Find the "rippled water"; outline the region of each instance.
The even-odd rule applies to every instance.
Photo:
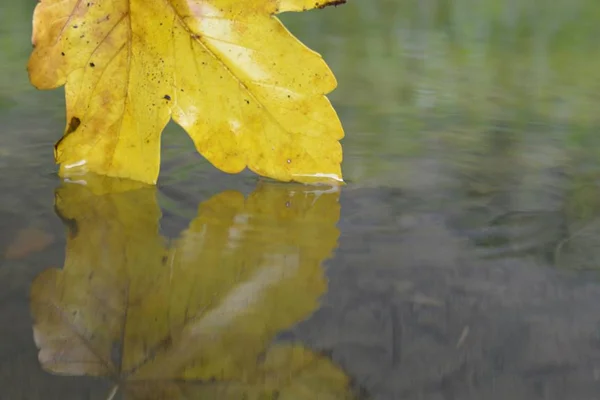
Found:
[[[52,399],[161,398],[249,398],[498,399],[593,399],[600,388],[600,318],[597,309],[600,287],[597,252],[600,235],[599,134],[600,54],[597,49],[600,8],[593,0],[558,1],[543,7],[532,1],[468,0],[382,1],[357,1],[335,8],[282,17],[286,23],[307,45],[321,53],[337,75],[339,87],[330,97],[345,126],[343,171],[348,184],[340,190],[266,182],[249,173],[232,176],[220,173],[193,151],[191,142],[180,128],[171,124],[163,136],[162,171],[157,189],[123,187],[100,180],[87,187],[59,182],[51,147],[62,134],[64,123],[62,90],[41,93],[30,88],[24,68],[30,49],[30,22],[34,1],[0,4],[0,293],[0,399]]]

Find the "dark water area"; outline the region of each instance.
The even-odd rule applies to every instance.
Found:
[[[591,0],[561,1],[542,7],[534,1],[467,0],[383,1],[357,1],[335,8],[281,16],[291,31],[328,61],[340,86],[329,96],[345,127],[343,171],[347,184],[340,188],[274,183],[247,172],[232,176],[218,171],[199,155],[182,129],[171,123],[163,134],[161,174],[156,189],[90,176],[86,182],[60,181],[53,158],[53,147],[65,127],[63,90],[40,92],[29,86],[25,66],[30,52],[32,2],[0,3],[0,362],[0,399],[495,399],[586,400],[600,397],[600,246],[600,115],[597,111],[600,98],[599,5]]]

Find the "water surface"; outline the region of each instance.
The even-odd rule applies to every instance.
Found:
[[[58,180],[51,147],[65,128],[63,91],[39,92],[29,86],[24,68],[30,49],[30,18],[35,1],[0,4],[0,219],[0,398],[12,399],[151,398],[277,398],[470,399],[592,399],[600,389],[600,337],[598,255],[600,203],[599,122],[600,54],[597,50],[600,8],[593,0],[559,1],[542,7],[535,1],[466,0],[353,2],[344,6],[282,17],[292,32],[324,56],[338,78],[339,87],[330,97],[345,126],[343,171],[348,184],[340,190],[266,182],[247,172],[234,176],[221,173],[195,153],[183,130],[170,124],[164,134],[161,178],[156,189],[132,187],[100,179],[85,187]]]

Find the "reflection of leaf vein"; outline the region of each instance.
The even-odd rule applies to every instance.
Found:
[[[121,375],[125,378],[135,374],[141,367],[153,361],[160,352],[164,352],[168,350],[172,345],[172,339],[170,334],[159,341],[157,344],[146,350],[147,354],[142,360],[130,368],[130,370]]]
[[[115,376],[115,372],[113,366],[99,354],[95,351],[94,347],[90,341],[85,336],[86,331],[82,332],[78,325],[71,321],[68,314],[59,306],[53,301],[50,301],[50,305],[57,311],[63,321],[68,325],[71,330],[80,340],[84,345],[100,362],[105,368],[108,373]],[[62,362],[64,360],[58,359]],[[82,361],[77,361],[80,363]]]
[[[119,366],[119,371],[124,378],[134,375],[137,370],[141,367],[155,359],[159,353],[167,351],[172,345],[172,338],[170,334],[168,334],[157,343],[146,350],[147,356],[134,365],[127,371],[122,371],[121,364]],[[122,323],[123,328],[121,335],[121,346],[125,343],[127,316],[131,302],[127,301],[125,308],[124,319]],[[129,298],[129,286],[128,286],[126,298]],[[120,363],[122,363],[122,359],[121,357]]]
[[[118,374],[122,373],[122,363],[123,359],[122,354],[124,354],[123,349],[125,342],[127,323],[127,319],[129,312],[129,294],[130,284],[125,291],[125,296],[123,297],[127,300],[125,302],[121,325],[122,326],[120,338],[119,350],[120,356],[118,362]]]
[[[120,316],[124,313],[119,309],[117,309],[111,305],[109,299],[106,298],[104,293],[99,292],[95,287],[92,287],[89,293],[92,298],[98,301],[99,305],[110,313]]]

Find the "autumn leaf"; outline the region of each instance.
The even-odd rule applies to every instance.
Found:
[[[320,55],[307,48],[285,29],[275,14],[288,11],[299,11],[339,4],[340,0],[101,0],[41,0],[35,9],[33,23],[33,50],[28,67],[31,82],[39,89],[50,89],[65,85],[67,108],[67,126],[63,137],[54,148],[62,177],[88,172],[155,183],[159,174],[161,132],[171,118],[188,132],[199,152],[218,168],[229,173],[238,173],[246,167],[259,174],[279,180],[304,182],[341,181],[342,150],[339,141],[344,136],[340,121],[325,95],[335,88],[336,80]]]
[[[298,399],[350,399],[348,377],[329,360],[297,344],[271,344],[276,334],[310,315],[318,307],[318,300],[327,288],[320,263],[330,256],[339,235],[336,225],[339,215],[338,190],[319,190],[307,186],[263,185],[246,198],[238,192],[224,192],[202,203],[197,216],[179,238],[169,242],[158,234],[160,211],[156,203],[154,187],[127,190],[127,184],[108,183],[113,192],[104,186],[108,179],[82,180],[88,185],[65,184],[56,193],[57,212],[68,227],[65,268],[45,270],[32,283],[31,297],[35,341],[40,350],[39,359],[44,369],[57,374],[104,376],[113,380],[125,398],[138,399],[218,398],[225,399],[293,398]]]

